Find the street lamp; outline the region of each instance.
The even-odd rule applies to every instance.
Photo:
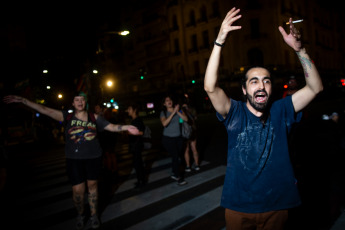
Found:
[[[115,35],[126,36],[131,33],[127,30],[123,30],[125,31],[109,31],[105,32],[98,37],[104,37],[104,35]],[[103,53],[103,49],[102,44],[104,42],[103,38],[99,38],[98,43],[98,49],[96,53],[98,54]]]
[[[106,84],[109,88],[110,87],[113,85],[113,81],[109,80],[108,80]]]
[[[130,34],[130,32],[126,30],[122,31],[110,31],[103,33],[106,34],[117,34],[123,36],[128,36],[126,35]]]

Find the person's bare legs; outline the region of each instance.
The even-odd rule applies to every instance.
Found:
[[[197,149],[196,142],[196,138],[194,141],[193,139],[190,143],[191,149],[192,151],[195,164],[195,165],[200,167],[199,162],[199,155]]]
[[[98,185],[97,180],[89,180],[87,181],[88,187],[88,201],[90,208],[90,212],[91,216],[93,216],[97,214],[98,202]]]
[[[84,201],[85,187],[85,183],[79,183],[81,184],[74,185],[72,186],[73,198],[74,205],[79,215],[83,215],[84,213]]]
[[[73,185],[72,188],[73,197],[72,197],[74,205],[77,211],[78,215],[76,225],[76,229],[83,229],[84,225],[84,208],[85,190],[85,183],[79,183],[81,184]]]
[[[189,145],[189,141],[187,141],[185,150],[184,159],[185,157],[186,167],[189,168],[190,166],[190,157],[189,152],[190,150]]]
[[[87,181],[88,187],[88,202],[90,207],[90,211],[91,217],[90,216],[91,225],[93,229],[97,228],[100,226],[100,222],[98,218],[98,181],[96,180],[89,180]]]

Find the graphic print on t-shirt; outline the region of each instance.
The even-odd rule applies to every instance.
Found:
[[[69,136],[70,134],[70,139],[74,141],[75,143],[79,143],[85,141],[89,141],[94,139],[96,135],[96,125],[93,123],[88,121],[72,120],[71,123],[71,127],[68,131]]]

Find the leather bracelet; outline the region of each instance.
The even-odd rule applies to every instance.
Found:
[[[221,44],[216,42],[216,39],[214,42],[214,45],[216,45],[220,47],[222,47],[226,44],[225,43]]]

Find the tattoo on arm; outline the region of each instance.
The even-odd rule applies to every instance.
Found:
[[[307,77],[309,76],[307,71],[306,71],[308,68],[308,66],[310,70],[312,67],[311,60],[309,58],[303,57],[300,55],[301,54],[297,52],[297,54],[301,62],[306,78]]]

